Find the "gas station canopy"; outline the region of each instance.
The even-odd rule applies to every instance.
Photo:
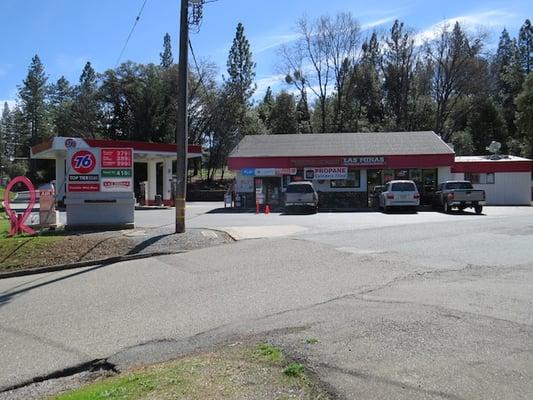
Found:
[[[132,141],[74,138],[66,137],[54,137],[31,148],[31,158],[55,160],[56,195],[58,200],[64,199],[65,194],[64,185],[67,168],[65,163],[68,151],[74,149],[79,150],[100,148],[98,149],[113,148],[132,149],[134,163],[147,163],[147,175],[146,200],[147,204],[152,204],[155,200],[157,189],[157,163],[163,163],[163,190],[162,197],[165,204],[171,204],[172,163],[177,157],[177,146],[173,144]],[[188,145],[187,159],[199,158],[202,156],[202,147],[198,145]]]
[[[90,139],[59,137],[55,137],[36,145],[31,148],[31,158],[38,159],[51,159],[64,158],[68,148],[93,148],[97,147],[102,148],[133,148],[134,162],[147,162],[151,160],[156,160],[160,161],[166,158],[175,159],[176,157],[177,146],[174,144],[156,143],[133,141]],[[188,145],[188,151],[187,158],[194,158],[202,156],[202,147],[199,145]]]

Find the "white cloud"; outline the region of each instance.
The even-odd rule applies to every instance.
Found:
[[[257,86],[256,90],[254,94],[254,99],[258,100],[262,98],[266,92],[267,88],[270,87],[275,92],[284,82],[285,75],[281,74],[266,76],[256,80],[255,82]]]
[[[253,46],[255,49],[254,53],[259,54],[282,45],[290,43],[296,40],[299,35],[295,33],[288,34],[276,35],[267,36],[253,40],[256,44]]]
[[[361,30],[368,30],[373,28],[393,21],[399,18],[395,16],[390,16],[388,17],[387,17],[372,21],[365,23],[361,25]]]
[[[85,56],[70,56],[66,54],[62,53],[56,57],[56,65],[60,75],[70,76],[74,75],[77,76],[81,75],[83,68],[88,61],[90,61],[89,57]],[[96,69],[95,64],[91,65]]]
[[[503,27],[513,21],[518,15],[501,10],[490,10],[484,12],[462,15],[446,19],[435,24],[427,28],[415,36],[415,44],[420,45],[427,41],[432,40],[438,36],[441,29],[445,26],[452,26],[458,21],[465,29],[470,30],[481,27],[493,28],[498,27]]]

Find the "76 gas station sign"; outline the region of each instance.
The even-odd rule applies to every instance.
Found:
[[[78,149],[73,148],[68,151],[67,165],[68,167],[68,173],[67,192],[131,192],[133,189],[133,150],[130,148],[100,148]]]

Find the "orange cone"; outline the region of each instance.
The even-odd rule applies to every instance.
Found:
[[[265,206],[265,214],[269,214],[270,212],[270,208],[268,204]]]

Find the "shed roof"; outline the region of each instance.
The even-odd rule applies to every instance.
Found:
[[[492,162],[490,163],[499,162],[531,162],[531,159],[510,155],[500,155],[499,157],[493,156],[456,156],[455,159],[456,163],[473,162]]]
[[[229,157],[294,157],[317,156],[352,156],[409,155],[454,154],[453,150],[437,135],[431,131],[422,131],[418,132],[387,132],[353,133],[298,134],[262,135],[246,135],[231,153]]]

